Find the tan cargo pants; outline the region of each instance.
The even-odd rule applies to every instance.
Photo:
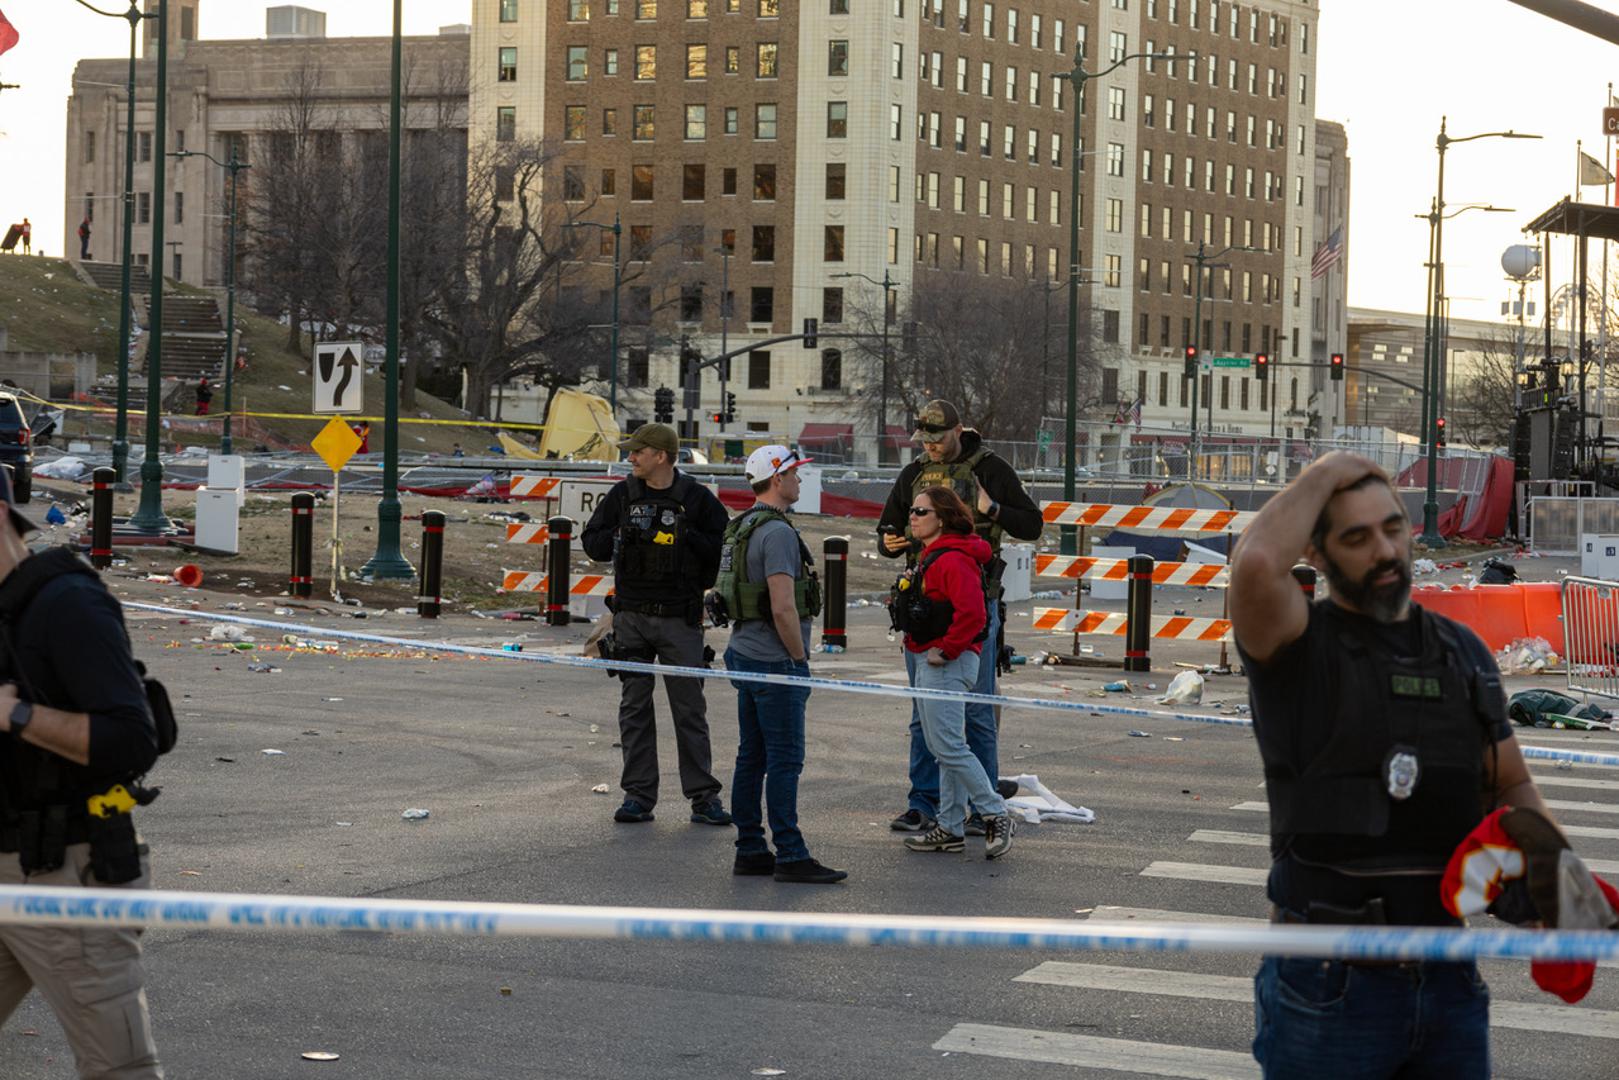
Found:
[[[88,929],[79,927],[0,925],[0,1025],[9,1017],[32,988],[37,988],[54,1012],[75,1055],[78,1074],[84,1080],[162,1080],[144,990],[139,931],[128,929]],[[16,853],[0,853],[0,884],[54,887],[101,887],[91,874],[89,844],[69,845],[64,866],[56,871],[24,877]],[[121,888],[142,889],[149,886],[149,870],[143,858],[143,876]]]

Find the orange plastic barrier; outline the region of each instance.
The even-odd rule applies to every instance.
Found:
[[[1500,651],[1519,638],[1543,637],[1560,656],[1565,652],[1564,633],[1561,618],[1561,585],[1553,581],[1504,585],[1484,585],[1471,588],[1462,587],[1426,586],[1413,588],[1412,599],[1430,611],[1448,617],[1469,627],[1494,651]]]

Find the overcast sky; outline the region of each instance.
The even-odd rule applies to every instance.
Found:
[[[1484,140],[1452,148],[1447,157],[1447,203],[1488,202],[1517,210],[1514,214],[1469,212],[1447,224],[1445,248],[1455,316],[1494,319],[1508,290],[1498,261],[1503,248],[1523,240],[1519,230],[1531,218],[1574,190],[1577,139],[1598,159],[1607,158],[1600,121],[1609,83],[1619,77],[1619,49],[1503,0],[1320,0],[1317,115],[1346,125],[1352,169],[1349,300],[1355,306],[1421,311],[1427,226],[1411,215],[1426,212],[1437,179],[1434,143],[1442,114],[1449,114],[1452,137],[1508,129],[1545,135],[1540,142]],[[127,56],[127,23],[94,15],[73,0],[0,0],[0,7],[21,32],[21,43],[0,59],[0,81],[23,85],[0,93],[0,224],[31,217],[38,249],[61,254],[65,102],[74,65],[81,58]],[[199,21],[203,38],[262,37],[265,4],[250,0],[203,0]],[[385,35],[390,27],[391,0],[310,1],[307,6],[327,9],[329,36]],[[469,0],[405,0],[405,33],[425,34],[471,17]],[[1567,281],[1569,257],[1554,252],[1553,285]],[[104,10],[123,10],[119,0],[91,0]],[[1601,201],[1601,188],[1590,188],[1587,201]],[[1601,0],[1600,6],[1619,10],[1619,0]]]

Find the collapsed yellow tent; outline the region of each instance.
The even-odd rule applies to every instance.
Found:
[[[598,461],[617,461],[620,455],[616,445],[622,436],[607,401],[599,396],[568,388],[562,388],[553,392],[537,457]]]

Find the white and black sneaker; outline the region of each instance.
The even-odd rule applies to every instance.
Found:
[[[993,860],[1005,854],[1010,849],[1015,828],[1013,818],[1009,815],[986,815],[984,819],[986,843],[985,854],[986,859]]]
[[[934,827],[936,823],[934,819],[913,808],[908,810],[894,818],[890,824],[891,830],[901,832],[911,832],[916,833],[925,832]]]
[[[920,835],[908,837],[902,842],[908,849],[920,852],[963,852],[965,847],[965,837],[951,833],[939,826],[935,825],[928,831]]]

